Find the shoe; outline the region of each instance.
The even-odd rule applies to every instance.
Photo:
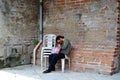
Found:
[[[55,71],[55,67],[54,66],[51,70],[51,71]]]
[[[52,71],[50,70],[46,70],[42,73],[50,73]]]
[[[55,71],[55,67],[54,69],[51,70],[54,71]]]

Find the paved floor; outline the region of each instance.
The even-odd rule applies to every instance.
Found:
[[[11,68],[7,68],[0,70],[0,80],[120,80],[120,73],[115,74],[111,76],[109,75],[105,75],[93,73],[85,73],[75,72],[69,71],[65,71],[65,73],[62,73],[62,72],[58,70],[54,72],[47,74],[43,74],[39,67],[40,66],[25,65],[23,66],[22,66]]]

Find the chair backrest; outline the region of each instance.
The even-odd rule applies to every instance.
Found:
[[[51,48],[56,46],[56,35],[54,34],[46,34],[45,36],[44,34],[43,41],[43,47],[51,47]]]

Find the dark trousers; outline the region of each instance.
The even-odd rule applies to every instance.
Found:
[[[49,57],[49,66],[48,70],[51,70],[49,71],[55,70],[55,66],[58,60],[66,57],[65,56],[65,55],[61,53],[57,54],[50,54]]]

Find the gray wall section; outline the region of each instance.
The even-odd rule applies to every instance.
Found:
[[[33,41],[34,39],[38,39],[39,33],[39,27],[38,23],[39,17],[39,0],[0,0],[0,59],[3,59],[8,57],[12,55],[18,53],[23,55],[22,59],[26,58],[27,55],[29,56],[32,51],[34,47]],[[27,54],[28,52],[30,54]]]

